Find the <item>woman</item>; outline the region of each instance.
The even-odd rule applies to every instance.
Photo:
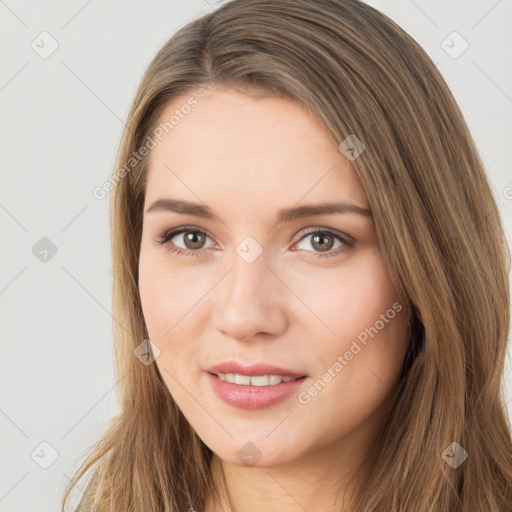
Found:
[[[512,441],[501,389],[509,327],[509,256],[497,207],[475,145],[453,96],[435,66],[418,44],[386,16],[357,0],[235,0],[184,27],[163,46],[148,68],[133,102],[112,180],[111,217],[114,276],[114,325],[121,412],[68,487],[68,493],[87,471],[91,476],[78,510],[225,511],[281,510],[506,512],[512,511]]]

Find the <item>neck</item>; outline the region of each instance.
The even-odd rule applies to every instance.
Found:
[[[214,486],[220,490],[221,502],[214,505],[210,497],[204,512],[254,512],[258,511],[275,512],[285,510],[291,512],[317,511],[328,512],[354,512],[352,505],[352,493],[356,491],[363,482],[364,468],[360,466],[365,460],[345,448],[343,453],[331,444],[325,453],[317,453],[283,465],[270,467],[246,466],[224,461],[214,454],[211,463],[211,467]]]

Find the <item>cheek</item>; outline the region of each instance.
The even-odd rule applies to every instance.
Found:
[[[161,340],[194,338],[194,326],[200,300],[207,293],[209,288],[207,283],[198,272],[191,273],[176,265],[170,266],[164,258],[155,256],[151,250],[142,249],[139,266],[139,289],[144,318],[150,335],[154,341]]]
[[[212,286],[202,273],[193,273],[175,265],[171,268],[162,258],[152,257],[149,250],[147,256],[142,249],[139,267],[139,287],[142,309],[149,337],[161,351],[156,363],[165,382],[173,395],[180,393],[180,385],[191,386],[201,377],[199,354],[201,337],[204,327],[204,312],[205,297]]]
[[[305,348],[304,354],[312,361],[312,383],[298,397],[304,419],[312,430],[321,428],[323,442],[333,441],[342,434],[356,430],[368,420],[369,425],[383,412],[381,408],[399,374],[408,345],[408,312],[405,304],[400,303],[397,293],[380,258],[370,258],[365,262],[359,260],[359,266],[348,271],[342,271],[336,278],[332,277],[319,288],[310,287],[314,292],[308,294],[309,305],[321,318],[324,325],[313,315],[305,326],[309,334],[305,338],[317,340],[313,348]],[[317,427],[317,420],[320,416],[323,420],[325,427]]]
[[[297,283],[294,288],[310,312],[304,316],[311,324],[315,323],[320,335],[327,339],[348,339],[354,337],[376,323],[390,309],[388,316],[395,317],[394,303],[398,301],[398,296],[378,250],[368,250],[342,265],[327,269],[323,272],[301,272],[301,278],[297,274],[292,282]]]
[[[152,340],[156,342],[168,323],[166,316],[166,311],[171,311],[168,302],[171,292],[169,279],[163,271],[162,266],[142,249],[139,264],[139,291],[144,318],[149,335]]]
[[[351,392],[363,392],[371,382],[384,388],[393,381],[400,369],[408,344],[407,306],[401,303],[380,255],[379,251],[369,251],[362,257],[354,260],[354,265],[341,266],[337,269],[330,269],[329,275],[324,278],[318,274],[310,278],[301,280],[302,286],[298,293],[310,309],[309,313],[303,315],[307,322],[302,324],[309,332],[308,339],[315,339],[319,341],[312,359],[318,361],[314,369],[317,376],[321,375],[329,369],[337,375],[344,375],[335,379],[341,387],[350,386]],[[343,368],[333,366],[337,361]]]

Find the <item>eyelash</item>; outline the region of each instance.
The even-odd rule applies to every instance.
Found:
[[[313,234],[324,234],[326,233],[332,235],[344,244],[334,251],[323,254],[313,252],[314,256],[312,255],[307,257],[329,257],[336,256],[349,251],[354,247],[356,241],[355,240],[344,235],[340,232],[334,230],[323,228],[315,228],[302,234],[301,238],[296,243],[300,242],[304,238]],[[156,242],[162,245],[166,245],[173,237],[184,232],[198,232],[207,236],[210,238],[206,232],[197,228],[184,226],[179,228],[174,228],[165,232],[161,236],[156,239]],[[208,249],[189,250],[181,249],[173,244],[167,248],[171,253],[175,253],[179,255],[184,255],[188,257],[198,256]],[[310,253],[311,251],[305,251]]]

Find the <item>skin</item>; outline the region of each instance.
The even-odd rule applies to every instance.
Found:
[[[161,210],[144,214],[139,270],[139,289],[148,333],[161,352],[155,362],[173,398],[197,434],[215,453],[212,464],[216,482],[220,484],[219,468],[223,468],[230,502],[234,511],[352,511],[347,495],[349,476],[367,456],[369,446],[380,427],[392,384],[396,382],[408,345],[407,307],[401,303],[389,276],[380,251],[373,219],[351,213],[322,215],[281,224],[275,222],[277,210],[290,206],[343,200],[369,209],[368,199],[348,159],[338,150],[338,143],[322,124],[299,104],[286,98],[256,98],[239,91],[211,87],[193,92],[198,104],[151,150],[144,211],[157,199],[173,197],[208,205],[219,218],[212,220]],[[296,393],[266,409],[246,410],[224,403],[212,390],[204,369],[222,361],[268,362],[308,375],[300,390],[307,390],[347,351],[360,333],[374,325],[396,302],[403,307],[362,348],[307,404],[300,403]],[[351,249],[339,253],[343,241],[328,238],[331,256],[327,258],[312,238],[322,229],[336,230],[357,240]],[[204,243],[195,246],[179,233],[163,246],[155,241],[167,230],[187,225],[203,232]],[[249,265],[235,250],[248,235],[254,238],[264,252]],[[255,444],[262,457],[252,466],[245,465],[236,454],[248,442]],[[189,95],[174,99],[161,116],[162,123],[189,99]],[[176,255],[168,250],[173,243],[193,255]],[[207,503],[207,512],[216,510],[212,502]],[[202,255],[192,254],[203,246]],[[317,233],[303,233],[317,227]]]

